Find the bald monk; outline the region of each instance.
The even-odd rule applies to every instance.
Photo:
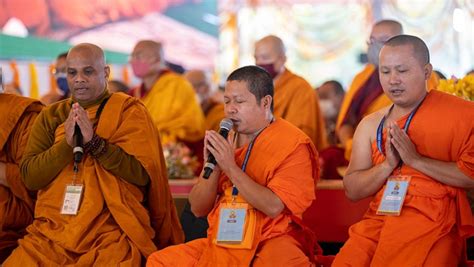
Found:
[[[276,264],[280,266],[310,266],[310,260],[305,253],[309,248],[295,238],[304,231],[299,224],[302,214],[315,198],[315,183],[318,176],[317,153],[310,139],[300,130],[281,118],[274,119],[272,113],[273,81],[266,71],[256,66],[248,66],[235,70],[228,78],[225,88],[224,99],[226,116],[233,121],[235,134],[227,140],[214,131],[207,131],[205,139],[206,149],[216,157],[217,165],[208,180],[200,177],[189,196],[193,213],[199,217],[207,215],[209,224],[208,237],[195,240],[182,245],[168,247],[151,255],[146,266],[270,266]],[[236,235],[226,229],[245,221],[243,229],[238,227],[234,228]]]
[[[403,27],[399,22],[392,20],[381,20],[373,26],[368,43],[368,63],[360,73],[356,75],[345,96],[338,117],[336,125],[336,133],[343,148],[345,148],[345,155],[346,159],[350,159],[352,148],[352,140],[356,127],[364,117],[391,104],[390,100],[383,92],[378,73],[379,59],[380,50],[384,43],[393,36],[403,34]],[[428,89],[430,90],[437,87],[438,81],[437,75],[433,73],[428,81]]]
[[[352,156],[344,181],[347,196],[354,201],[368,197],[374,196],[368,210],[361,221],[352,226],[349,231],[349,238],[336,257],[333,266],[458,266],[461,260],[462,250],[465,238],[474,234],[474,223],[464,188],[474,188],[474,103],[434,90],[427,92],[426,83],[429,79],[432,69],[429,58],[429,52],[424,42],[416,36],[400,35],[387,40],[381,51],[379,73],[384,92],[394,104],[364,118],[356,130]],[[408,190],[403,198],[405,185]]]
[[[205,116],[205,124],[206,130],[211,130],[218,131],[220,122],[224,117],[224,106],[221,102],[217,102],[212,96],[212,92],[211,83],[208,76],[204,71],[200,70],[191,70],[184,73],[185,78],[190,82],[194,90],[197,95],[203,112]]]
[[[40,102],[32,99],[4,93],[0,92],[0,112],[2,115],[2,120],[0,120],[0,225],[0,265],[17,245],[17,240],[26,233],[25,228],[33,221],[34,201],[34,193],[27,190],[21,179],[19,168],[20,161],[24,151],[33,122],[43,107]]]
[[[38,190],[34,221],[27,229],[27,235],[19,241],[19,246],[5,262],[3,266],[34,266],[38,265],[55,266],[73,265],[78,266],[140,266],[142,260],[157,249],[181,242],[183,238],[167,182],[165,165],[157,131],[145,107],[137,99],[121,94],[111,94],[105,89],[110,70],[105,64],[103,50],[92,44],[80,44],[70,49],[67,58],[67,78],[72,97],[49,106],[42,111],[34,123],[20,168],[25,185],[31,190]],[[78,166],[78,171],[73,171],[73,135],[76,123],[82,132],[85,153]]]
[[[144,40],[137,43],[133,50],[131,57],[131,64],[134,74],[142,80],[141,86],[130,91],[130,95],[134,96],[141,99],[149,111],[155,124],[159,130],[162,144],[179,141],[190,142],[196,142],[200,140],[204,137],[205,126],[203,113],[197,101],[192,87],[186,79],[168,70],[165,66],[163,51],[161,44],[150,40]]]
[[[284,45],[281,39],[276,36],[270,35],[256,42],[254,56],[257,65],[265,69],[271,76],[274,82],[275,87],[274,104],[275,109],[274,113],[276,117],[280,117],[288,121],[300,129],[308,135],[314,143],[318,151],[321,150],[327,146],[327,139],[323,115],[320,110],[318,97],[315,98],[314,91],[309,83],[303,78],[293,73],[285,67],[286,59],[286,54]]]

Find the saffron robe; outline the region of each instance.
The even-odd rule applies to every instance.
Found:
[[[324,118],[319,106],[318,96],[315,97],[314,91],[310,84],[301,77],[286,69],[274,83],[274,115],[282,118],[288,121],[300,129],[310,137],[319,152],[320,151],[327,146],[327,137]]]
[[[154,122],[160,133],[162,143],[166,144],[170,142],[182,141],[187,142],[196,142],[204,138],[205,128],[205,122],[203,113],[197,101],[196,96],[191,84],[184,78],[172,72],[164,72],[158,79],[152,88],[142,99],[143,102],[149,111]],[[135,96],[139,97],[141,94],[140,90],[144,87],[142,86],[135,91]]]
[[[17,240],[26,233],[25,229],[33,220],[35,194],[27,190],[21,179],[19,168],[20,161],[22,157],[32,125],[37,116],[43,107],[39,101],[11,94],[0,93],[0,106],[2,117],[0,121],[0,162],[5,163],[6,179],[9,187],[0,185],[0,265],[17,245]]]
[[[400,216],[380,216],[375,214],[386,186],[383,186],[375,196],[362,220],[351,227],[349,231],[349,238],[334,261],[333,266],[426,266],[457,266],[460,259],[464,240],[462,239],[474,234],[474,222],[469,204],[466,197],[465,189],[451,186],[441,183],[413,168],[403,165],[400,174],[412,176]],[[455,162],[460,171],[474,179],[474,103],[432,89],[414,116],[407,133],[417,149],[422,156],[446,162]],[[378,151],[376,143],[372,143],[373,166],[385,161],[384,155]],[[408,113],[397,121],[398,126],[402,128],[408,117]],[[443,125],[438,124],[442,121]]]
[[[86,153],[79,167],[77,181],[84,186],[81,204],[77,215],[60,215],[66,185],[72,183],[73,173],[72,160],[63,168],[50,184],[38,191],[38,198],[35,211],[35,221],[27,228],[28,234],[19,241],[19,246],[6,261],[4,266],[68,265],[80,266],[107,265],[140,266],[142,258],[147,256],[157,249],[182,242],[183,236],[170,192],[166,174],[166,169],[157,131],[146,109],[137,99],[121,94],[112,94],[101,114],[95,133],[111,144],[118,146],[126,153],[135,157],[146,170],[151,180],[146,187],[139,187],[111,174],[95,159]],[[54,145],[36,156],[42,156],[52,152],[55,146],[65,142],[64,122],[70,110],[71,101],[62,101],[47,107],[35,122],[54,126],[50,133],[54,136]],[[98,104],[86,109],[90,119],[94,118],[98,109]]]
[[[209,227],[207,238],[197,239],[182,245],[168,247],[151,255],[146,266],[251,266],[263,266],[276,262],[285,266],[310,266],[309,260],[303,252],[301,246],[290,233],[294,231],[299,232],[300,228],[295,224],[292,216],[301,219],[303,213],[310,205],[315,198],[315,184],[318,178],[318,168],[317,153],[310,139],[301,131],[284,120],[278,119],[260,133],[254,144],[247,166],[246,173],[259,184],[265,186],[271,190],[281,199],[285,207],[281,214],[272,219],[256,209],[256,225],[253,243],[251,249],[237,249],[225,248],[217,245],[213,242],[217,232],[219,212],[219,203],[228,202],[232,196],[224,194],[225,190],[229,191],[232,185],[228,177],[222,173],[219,179],[218,193],[219,197],[214,208],[208,216]],[[243,146],[235,151],[236,163],[241,166],[245,157],[248,145]]]

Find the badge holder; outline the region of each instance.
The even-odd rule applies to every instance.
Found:
[[[66,185],[64,197],[63,202],[60,213],[64,215],[77,215],[81,201],[83,192],[83,184],[77,183],[76,182],[78,171],[78,163],[74,161],[74,173],[72,183]]]
[[[219,246],[224,247],[238,249],[251,249],[253,245],[253,242],[256,225],[256,215],[255,210],[246,203],[236,203],[236,196],[232,196],[232,203],[221,203],[219,209],[219,220],[216,238],[214,239],[214,243]]]
[[[411,178],[411,176],[405,175],[395,175],[389,177],[380,203],[376,213],[378,215],[385,215],[400,216],[406,194],[408,189]]]

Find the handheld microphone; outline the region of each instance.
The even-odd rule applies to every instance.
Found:
[[[74,129],[73,139],[74,145],[73,149],[74,161],[76,163],[80,163],[82,159],[84,151],[83,148],[83,136],[80,128],[78,124],[76,122]]]
[[[214,156],[210,153],[207,160],[205,164],[203,178],[208,179],[213,171],[217,163]],[[220,125],[219,134],[226,139],[230,130],[232,129],[233,125],[233,121],[227,118],[224,118],[220,123]]]

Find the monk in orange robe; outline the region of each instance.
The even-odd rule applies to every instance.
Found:
[[[310,84],[303,78],[293,73],[285,67],[286,59],[284,44],[280,38],[272,35],[263,38],[256,43],[254,56],[257,65],[267,70],[273,79],[275,88],[274,95],[274,113],[276,117],[280,117],[288,121],[306,133],[311,139],[319,151],[327,146],[327,137],[324,119],[319,106],[319,98],[314,96],[314,91]]]
[[[339,113],[336,125],[336,133],[343,148],[345,148],[345,159],[350,159],[352,148],[352,140],[354,131],[361,120],[366,116],[391,104],[390,100],[383,92],[379,79],[378,69],[380,48],[390,38],[397,35],[403,34],[403,27],[399,22],[392,20],[382,20],[373,25],[368,44],[368,63],[361,72],[356,75],[345,96]],[[435,89],[438,83],[438,78],[433,72],[428,81],[428,90]]]
[[[318,178],[318,168],[317,153],[310,139],[300,130],[281,118],[274,120],[272,110],[273,81],[266,71],[255,66],[247,66],[236,70],[228,77],[225,89],[224,98],[226,116],[233,122],[235,134],[226,140],[214,131],[207,131],[205,141],[206,149],[216,157],[217,165],[208,180],[201,177],[190,193],[191,210],[198,217],[208,215],[209,229],[207,238],[197,239],[182,245],[171,246],[153,254],[148,259],[147,266],[269,266],[273,263],[283,266],[310,266],[309,252],[312,247],[297,237],[307,230],[300,225],[302,215],[315,197],[315,183]],[[227,225],[241,219],[243,228],[236,239],[224,237]],[[232,207],[243,207],[243,215],[236,216]],[[311,232],[305,232],[307,238],[311,237]]]
[[[103,51],[93,44],[79,44],[69,51],[67,58],[68,83],[72,93],[72,98],[55,103],[44,109],[35,120],[20,168],[25,185],[30,189],[38,191],[34,220],[23,239],[19,240],[19,245],[5,262],[3,266],[34,266],[39,263],[49,266],[98,266],[111,265],[140,266],[142,259],[157,249],[182,242],[183,238],[167,182],[165,165],[157,131],[146,109],[137,99],[121,94],[111,94],[105,89],[110,70],[105,64]],[[78,163],[73,155],[75,124],[79,127],[83,135],[84,155]]]
[[[135,45],[131,57],[131,63],[134,74],[142,80],[142,85],[130,91],[130,95],[134,96],[142,100],[149,111],[156,126],[160,132],[161,142],[165,144],[172,142],[180,142],[191,143],[198,142],[203,139],[205,129],[203,112],[200,108],[191,85],[185,78],[170,71],[165,66],[162,44],[149,40],[142,40]]]
[[[368,210],[361,221],[352,226],[349,231],[349,238],[336,257],[333,266],[458,266],[462,259],[464,239],[474,234],[474,222],[464,188],[472,188],[474,184],[474,103],[434,90],[427,92],[426,83],[431,75],[432,67],[429,61],[429,52],[424,42],[416,36],[400,35],[387,40],[381,51],[379,73],[384,92],[394,104],[364,118],[356,130],[354,141],[354,149],[344,182],[347,196],[353,201],[374,196]],[[402,178],[408,181],[406,197],[395,197],[405,194],[394,184]],[[394,208],[387,208],[393,200],[399,201],[401,208],[396,208],[398,204],[392,202]]]
[[[20,175],[19,166],[33,122],[43,107],[39,101],[6,93],[0,93],[0,106],[2,117],[0,121],[0,230],[0,265],[17,245],[17,240],[25,234],[25,228],[33,221],[34,201],[33,193],[28,191],[22,181]]]

